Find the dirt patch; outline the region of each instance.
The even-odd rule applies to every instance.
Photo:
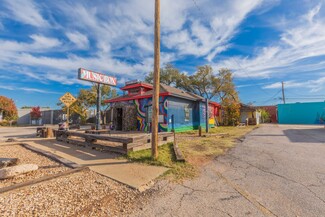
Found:
[[[27,181],[39,178],[47,175],[51,175],[59,173],[71,169],[61,164],[56,162],[44,156],[40,155],[25,148],[19,145],[11,145],[7,146],[0,146],[0,156],[6,158],[18,158],[18,164],[34,164],[38,165],[39,169],[35,171],[17,176],[9,179],[0,180],[0,188]]]

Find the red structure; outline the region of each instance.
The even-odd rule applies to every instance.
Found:
[[[270,119],[271,123],[278,123],[277,110],[277,106],[273,105],[275,106],[260,106],[257,108],[264,109],[270,114]]]

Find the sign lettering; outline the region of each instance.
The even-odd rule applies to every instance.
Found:
[[[92,70],[88,70],[81,68],[78,71],[78,77],[79,79],[93,82],[98,83],[104,84],[112,86],[116,86],[117,83],[117,79],[114,77],[110,77],[112,76],[105,75],[101,73],[90,71]]]
[[[60,101],[66,105],[68,107],[72,104],[77,100],[71,93],[68,92],[64,94],[60,99]]]

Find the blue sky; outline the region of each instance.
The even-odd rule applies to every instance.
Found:
[[[285,82],[287,102],[320,101],[325,100],[325,1],[309,0],[204,0],[161,0],[161,64],[172,63],[183,72],[193,74],[199,65],[210,64],[216,73],[219,68],[226,67],[234,72],[235,82],[243,103],[251,102],[257,105],[276,104],[280,102],[281,92],[281,81]],[[88,88],[90,84],[77,79],[77,69],[81,67],[116,76],[120,87],[128,80],[143,79],[147,73],[153,69],[153,33],[154,1],[142,0],[107,1],[103,0],[84,1],[64,0],[59,1],[13,0],[0,0],[0,94],[14,99],[18,107],[35,105],[55,107],[59,97],[68,91],[76,95],[80,88]]]

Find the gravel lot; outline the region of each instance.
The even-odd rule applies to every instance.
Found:
[[[42,177],[43,176],[56,174],[65,171],[69,169],[63,165],[49,159],[48,158],[33,152],[19,145],[10,145],[8,146],[0,146],[0,156],[6,158],[18,158],[19,160],[18,164],[35,164],[39,166],[38,170],[25,174],[20,175],[13,178],[4,180],[0,180],[0,188],[23,182]]]
[[[124,216],[128,215],[132,212],[135,205],[139,205],[138,201],[143,195],[138,192],[94,172],[90,171],[84,171],[65,176],[17,190],[5,193],[0,196],[0,210],[1,216]]]

